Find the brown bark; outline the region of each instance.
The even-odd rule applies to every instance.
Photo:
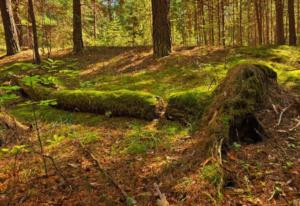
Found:
[[[295,25],[295,17],[294,4],[294,0],[288,0],[288,8],[289,24],[289,45],[296,45],[297,41]]]
[[[4,29],[6,46],[7,51],[7,55],[13,55],[19,52],[20,50],[19,41],[16,27],[13,15],[12,7],[11,4],[11,0],[1,0],[0,3],[0,7],[3,25]]]
[[[257,23],[258,37],[258,41],[259,45],[262,45],[263,41],[263,33],[262,16],[262,7],[261,0],[255,0],[254,2],[255,6],[255,10]]]
[[[23,43],[23,36],[22,31],[21,24],[20,7],[19,9],[20,4],[20,0],[12,0],[13,14],[14,18],[17,31],[20,47],[22,47]]]
[[[41,60],[39,52],[38,38],[37,31],[36,21],[34,11],[33,4],[33,0],[28,0],[28,10],[29,16],[31,20],[32,25],[33,41],[34,57],[34,61],[36,64],[40,64],[41,62]]]
[[[283,13],[284,5],[282,0],[275,0],[276,19],[276,43],[277,45],[281,45],[285,44],[284,30]]]
[[[80,53],[83,49],[84,48],[82,36],[82,30],[81,13],[81,4],[80,0],[73,0],[73,49],[74,53]]]
[[[159,58],[166,56],[168,56],[171,52],[171,36],[170,21],[169,17],[170,1],[168,0],[152,0],[152,6],[153,28],[153,45],[154,57]]]

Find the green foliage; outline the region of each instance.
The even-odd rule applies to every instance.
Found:
[[[7,155],[5,154],[15,156],[29,151],[27,145],[16,145],[11,148],[1,148],[0,151],[0,156],[3,155]]]
[[[215,164],[208,164],[203,167],[201,171],[200,176],[215,186],[217,186],[221,183],[222,179],[222,170],[219,165],[214,163]]]
[[[94,143],[100,140],[101,138],[97,133],[93,132],[86,132],[88,133],[84,133],[82,137],[80,139],[81,143],[84,144],[89,144]]]
[[[62,135],[60,135],[54,134],[52,139],[47,140],[47,143],[51,145],[52,146],[54,146],[60,144],[66,137]]]

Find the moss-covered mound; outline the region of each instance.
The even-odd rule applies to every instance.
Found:
[[[203,116],[202,123],[201,137],[203,137],[203,144],[208,147],[212,145],[215,142],[223,139],[226,145],[235,141],[256,142],[267,136],[264,129],[256,115],[261,109],[270,104],[271,101],[276,102],[277,95],[282,92],[277,83],[277,74],[271,69],[262,65],[244,64],[246,65],[239,65],[229,70],[227,76],[214,92],[214,96],[211,104]]]
[[[194,121],[200,118],[210,101],[210,96],[209,92],[205,92],[197,90],[188,90],[188,91],[173,93],[168,97],[168,103],[165,114],[167,118],[173,120],[177,120],[185,123]]]
[[[155,96],[149,93],[125,90],[112,91],[108,91],[66,90],[54,90],[54,89],[45,87],[39,84],[34,84],[34,86],[27,86],[23,84],[22,87],[24,93],[29,97],[35,100],[47,100],[51,99],[56,100],[57,107],[65,110],[72,111],[89,112],[108,115],[109,116],[124,116],[140,118],[151,120],[159,117],[160,113],[160,103],[159,99]]]

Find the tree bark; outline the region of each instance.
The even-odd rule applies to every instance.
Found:
[[[153,29],[153,35],[152,33],[153,41],[153,45],[154,57],[159,58],[166,56],[168,56],[171,52],[171,36],[170,21],[169,17],[170,1],[168,0],[152,0],[152,7]]]
[[[283,13],[284,5],[282,0],[275,0],[276,19],[276,43],[277,45],[281,45],[285,44],[284,30]]]
[[[257,23],[258,37],[258,41],[259,45],[262,45],[263,41],[263,33],[262,16],[262,7],[261,0],[255,0],[255,10]]]
[[[0,3],[0,7],[2,19],[5,35],[6,47],[7,51],[7,55],[13,55],[19,52],[20,51],[20,47],[19,42],[17,31],[15,23],[13,16],[13,13],[11,5],[11,0],[1,0]]]
[[[294,0],[288,0],[288,8],[289,24],[289,45],[296,45],[297,41],[295,25],[295,17],[294,4]]]
[[[18,36],[20,48],[21,47],[23,46],[23,37],[21,25],[20,7],[20,0],[12,0],[13,17],[14,17],[16,28]]]
[[[33,40],[34,57],[34,60],[35,64],[40,64],[41,62],[40,54],[39,54],[38,37],[37,32],[36,21],[34,11],[33,4],[33,0],[28,0],[28,11],[32,24]]]
[[[81,13],[81,4],[80,0],[73,0],[73,49],[74,53],[78,53],[82,52],[83,48],[84,48],[82,36],[82,30]]]

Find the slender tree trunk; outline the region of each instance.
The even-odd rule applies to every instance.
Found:
[[[96,0],[93,0],[93,35],[95,42],[97,38],[97,21],[96,14],[97,16],[96,7]]]
[[[19,52],[20,51],[20,47],[19,42],[17,31],[14,19],[13,14],[11,3],[11,0],[0,0],[0,7],[2,19],[5,35],[6,47],[7,51],[7,55],[13,55]]]
[[[82,36],[82,30],[81,13],[81,1],[79,0],[73,0],[73,49],[74,53],[78,53],[82,52],[83,48],[84,48]]]
[[[19,9],[20,4],[20,0],[12,0],[13,10],[13,15],[15,22],[16,27],[19,41],[20,47],[22,47],[23,43],[23,38],[21,24],[20,7]]]
[[[170,21],[169,17],[170,1],[168,0],[152,0],[152,6],[153,28],[153,45],[154,57],[159,58],[166,56],[168,56],[171,52],[171,36]]]
[[[221,0],[221,26],[222,42],[222,46],[225,47],[226,45],[225,30],[225,15],[224,2],[225,1]]]
[[[288,0],[288,8],[289,24],[289,45],[296,45],[297,41],[295,25],[295,17],[294,4],[294,0]]]
[[[40,64],[41,62],[40,54],[39,54],[38,37],[37,32],[36,21],[34,11],[33,4],[33,0],[28,0],[28,11],[32,24],[33,40],[34,57],[34,60],[36,64]]]
[[[244,45],[243,44],[243,24],[242,26],[243,18],[243,9],[242,0],[240,0],[239,3],[239,13],[240,11],[239,16],[239,34],[240,46]]]
[[[276,43],[277,45],[281,45],[285,44],[284,28],[283,13],[284,5],[282,0],[275,0],[276,19]]]
[[[257,23],[258,37],[258,41],[259,45],[262,45],[263,41],[263,31],[262,18],[262,14],[261,9],[262,11],[261,5],[262,7],[261,2],[261,0],[256,0],[254,1],[255,5],[255,10]]]

